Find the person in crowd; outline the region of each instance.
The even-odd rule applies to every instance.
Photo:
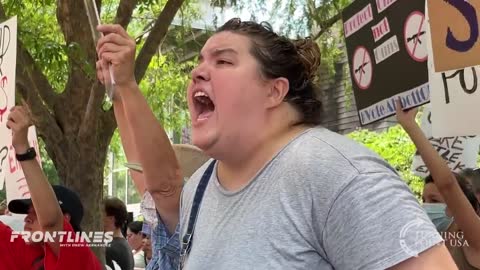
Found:
[[[464,169],[461,174],[467,179],[468,179],[471,184],[472,184],[477,200],[480,202],[480,169]],[[479,213],[480,215],[480,210]]]
[[[32,123],[27,108],[20,106],[12,108],[8,117],[7,127],[12,130],[12,144],[15,150],[17,159],[20,163],[31,195],[31,199],[18,199],[10,201],[8,205],[9,211],[16,214],[26,214],[24,231],[31,233],[47,232],[51,234],[58,232],[69,233],[80,232],[83,215],[83,207],[79,197],[75,192],[65,187],[58,185],[50,186],[36,158],[35,148],[30,147],[27,136],[29,127]],[[0,222],[0,268],[11,270],[39,270],[64,269],[101,270],[102,266],[89,247],[83,243],[70,244],[67,237],[51,239],[45,242],[41,239],[25,236],[12,231],[11,228]]]
[[[193,143],[213,159],[195,172],[183,188],[180,216],[180,234],[183,241],[180,262],[181,269],[457,269],[434,226],[404,182],[388,164],[375,154],[351,140],[318,126],[321,114],[321,104],[316,97],[315,75],[320,62],[319,47],[310,39],[291,41],[274,33],[267,25],[232,19],[219,28],[208,40],[201,51],[198,65],[192,72],[192,80],[186,92],[192,125]],[[179,170],[175,162],[161,163],[159,151],[150,151],[158,146],[152,136],[152,126],[155,120],[147,104],[141,97],[134,75],[135,42],[119,25],[102,25],[97,29],[105,34],[98,42],[97,51],[100,59],[97,63],[99,80],[104,81],[103,73],[111,62],[116,82],[116,89],[122,102],[135,102],[137,127],[131,130],[136,139],[139,161],[144,166],[162,166],[166,171]],[[426,241],[416,242],[417,231],[402,230],[408,225],[413,215],[419,220],[417,228],[430,233]],[[199,212],[191,213],[194,194],[204,193]],[[163,183],[163,190],[176,195],[181,189],[181,185]],[[160,174],[150,179],[167,178]],[[188,225],[193,215],[193,229]],[[175,227],[174,223],[168,227],[171,233]],[[170,212],[178,216],[178,208]]]
[[[132,250],[133,256],[134,256],[135,268],[145,268],[147,264],[146,265],[145,256],[143,250],[143,241],[146,236],[142,231],[143,225],[143,221],[134,221],[128,224],[127,231],[127,240]]]
[[[437,229],[445,239],[445,243],[459,269],[464,270],[469,270],[480,269],[480,219],[478,215],[479,203],[476,197],[471,183],[462,176],[452,172],[445,161],[438,153],[431,144],[415,120],[418,109],[414,109],[403,111],[401,102],[397,100],[397,119],[401,125],[410,137],[415,145],[430,173],[430,176],[426,178],[423,193],[424,208]]]
[[[107,197],[104,202],[104,231],[109,232],[113,232],[113,239],[109,246],[106,249],[106,259],[107,265],[114,269],[113,262],[114,260],[119,265],[122,270],[132,270],[134,267],[134,261],[133,254],[128,242],[122,233],[123,228],[127,221],[127,210],[124,202],[117,198],[113,197]]]
[[[145,237],[143,240],[142,250],[144,251],[145,257],[145,263],[148,265],[152,259],[153,258],[152,243],[152,230],[150,226],[146,223],[145,223],[142,229],[142,231],[145,236]]]

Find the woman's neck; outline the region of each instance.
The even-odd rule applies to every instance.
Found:
[[[284,147],[293,139],[304,131],[309,127],[303,126],[293,126],[286,129],[275,134],[269,135],[263,137],[257,138],[256,142],[244,147],[237,147],[238,151],[232,151],[234,157],[227,159],[221,159],[218,165],[217,175],[220,183],[227,190],[234,191],[240,189],[248,183],[258,172],[262,168]]]

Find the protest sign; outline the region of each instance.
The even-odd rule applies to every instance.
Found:
[[[432,136],[437,137],[468,136],[473,135],[480,135],[480,125],[476,124],[475,116],[480,114],[480,91],[477,91],[480,72],[480,66],[470,67],[457,70],[452,70],[441,72],[435,72],[434,67],[437,59],[429,56],[428,61],[430,92],[431,96],[432,112],[436,119],[432,125]],[[430,56],[433,50],[430,29],[431,27],[427,27],[427,49]],[[428,20],[430,12],[428,10],[427,15]]]
[[[13,18],[1,24],[0,25],[0,105],[0,188],[3,189],[4,183],[7,173],[8,163],[7,159],[10,145],[11,145],[11,131],[6,126],[9,109],[16,103],[12,99],[15,95],[15,81],[17,37],[16,39],[17,29],[17,20],[15,16]]]
[[[429,102],[429,94],[426,41],[425,33],[426,23],[424,14],[425,8],[425,1],[372,0],[356,0],[342,12],[344,31],[353,90],[361,124],[365,125],[377,121],[395,114],[395,99],[400,97],[405,108],[412,108]]]
[[[17,38],[17,18],[13,17],[0,25],[0,118],[0,190],[6,185],[7,201],[14,199],[25,198],[30,198],[28,187],[26,184],[25,177],[21,169],[20,165],[16,159],[14,149],[12,145],[12,132],[6,125],[10,110],[15,104],[15,82],[16,60]],[[35,128],[30,126],[28,137],[31,145],[36,148],[37,154],[37,160],[40,161],[38,143]]]
[[[452,171],[457,172],[467,168],[476,168],[476,164],[480,142],[480,138],[477,136],[466,136],[446,137],[436,138],[432,136],[432,122],[436,121],[438,117],[432,117],[430,104],[427,104],[424,109],[421,122],[421,127],[424,133],[441,157],[445,160]],[[413,159],[411,171],[416,175],[424,178],[430,174],[425,164],[420,156],[417,152]]]
[[[429,23],[433,45],[431,50],[435,59],[434,71],[440,72],[459,69],[476,65],[480,65],[480,43],[478,42],[479,34],[479,19],[480,2],[476,1],[470,1],[448,0],[441,1],[437,0],[428,0],[427,4],[429,12]]]
[[[10,145],[8,152],[6,174],[6,187],[7,201],[14,199],[30,198],[30,194],[27,183],[20,164],[16,159],[14,147]],[[38,141],[35,126],[30,126],[28,134],[28,138],[30,145],[35,148],[37,155],[37,161],[41,165],[40,155]]]

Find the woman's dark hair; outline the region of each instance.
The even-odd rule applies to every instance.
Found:
[[[130,231],[136,234],[141,233],[142,231],[143,226],[143,222],[141,221],[133,221],[128,224],[128,229],[130,229]]]
[[[113,216],[115,220],[115,227],[117,228],[121,228],[121,229],[126,225],[128,216],[127,210],[125,204],[120,199],[113,197],[108,197],[107,199],[106,197],[104,204],[106,216]]]
[[[460,187],[467,198],[468,200],[471,204],[475,211],[475,212],[479,213],[480,207],[479,203],[475,195],[475,193],[473,187],[469,181],[462,175],[457,173],[452,172],[455,176]],[[428,175],[424,180],[426,184],[431,183],[435,184],[431,175]]]
[[[267,23],[258,23],[250,21],[241,21],[238,17],[228,21],[216,31],[217,33],[226,31],[246,36],[250,39],[251,43],[250,53],[256,58],[260,65],[260,71],[262,76],[267,79],[272,79],[282,77],[286,78],[289,82],[289,90],[284,100],[289,103],[303,115],[300,124],[305,124],[316,125],[320,124],[320,120],[322,109],[322,102],[317,98],[318,88],[316,84],[317,71],[321,61],[321,55],[319,47],[314,41],[309,38],[296,40],[292,41],[273,32],[272,27]]]

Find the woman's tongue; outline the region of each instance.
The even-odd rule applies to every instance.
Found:
[[[202,121],[202,120],[206,120],[210,117],[213,112],[214,111],[211,111],[207,110],[202,112],[198,115],[197,120]]]
[[[212,114],[215,108],[213,104],[210,99],[206,100],[204,99],[199,105],[199,113],[197,119],[198,120],[205,120],[209,118]]]

